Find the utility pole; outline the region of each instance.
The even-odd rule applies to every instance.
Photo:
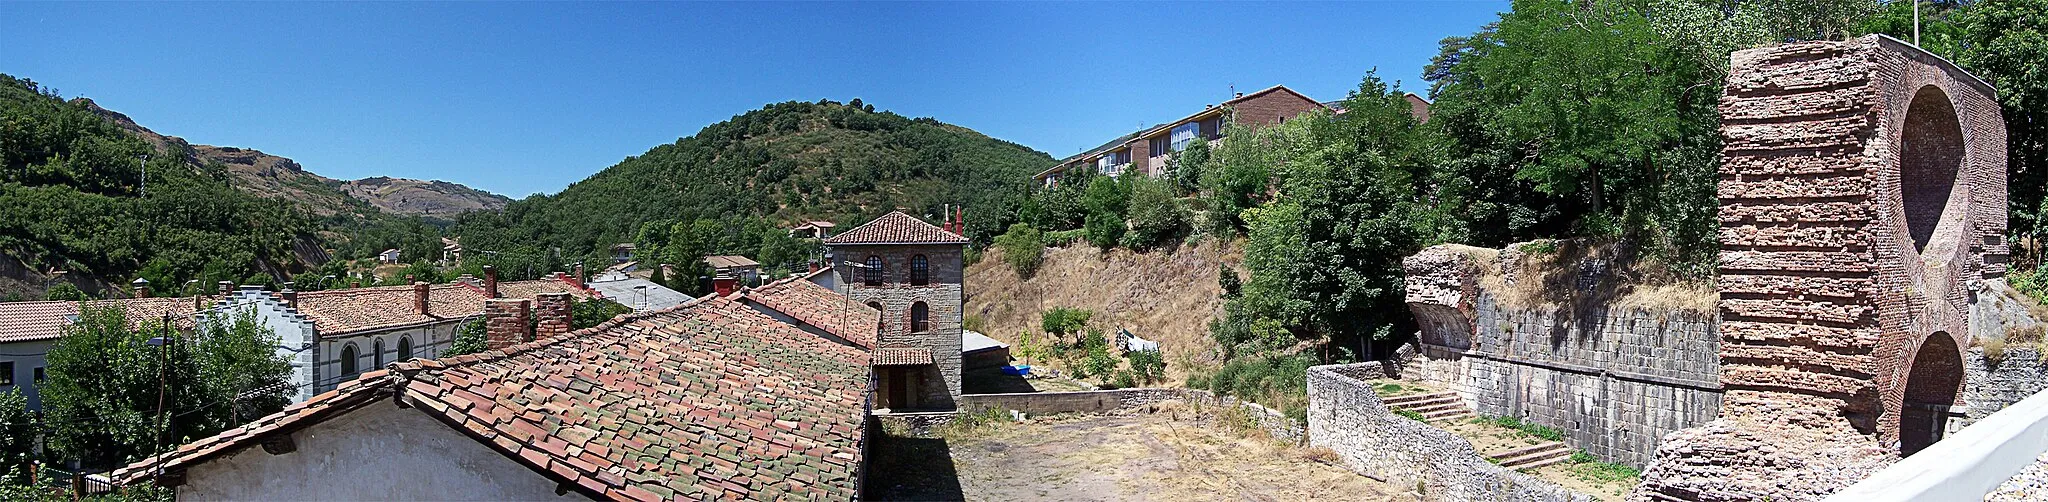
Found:
[[[1913,43],[1916,47],[1920,47],[1920,0],[1912,0],[1914,17],[1913,22]]]
[[[139,182],[138,192],[142,197],[146,197],[146,186],[147,168],[146,163],[149,154],[145,153],[140,155],[140,170],[141,174]],[[1916,23],[1916,30],[1917,28],[1917,21]]]

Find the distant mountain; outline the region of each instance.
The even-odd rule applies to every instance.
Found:
[[[522,247],[565,259],[606,257],[610,245],[638,241],[642,253],[670,238],[672,224],[719,219],[726,235],[740,233],[743,227],[786,226],[805,220],[835,220],[843,229],[896,209],[933,219],[948,205],[965,208],[969,237],[983,243],[1000,232],[1027,195],[1031,174],[1054,163],[1048,154],[931,118],[909,118],[854,100],[850,102],[778,102],[705,127],[696,134],[628,158],[552,195],[538,195],[514,202],[500,213],[467,213],[451,230],[467,248],[510,251]],[[755,255],[752,239],[727,239],[720,245],[690,243],[694,250]],[[663,255],[661,259],[695,259]]]
[[[446,181],[424,181],[398,178],[376,177],[352,181],[341,181],[310,172],[291,159],[265,153],[259,150],[227,146],[191,145],[181,138],[163,135],[140,125],[124,114],[101,107],[88,98],[74,98],[72,102],[96,113],[115,125],[140,137],[163,151],[173,145],[188,145],[199,163],[215,162],[226,167],[236,187],[263,197],[290,201],[315,216],[326,217],[338,214],[361,212],[365,204],[385,212],[401,215],[447,218],[463,211],[501,209],[511,199]]]
[[[451,217],[463,212],[479,210],[498,210],[504,208],[513,199],[451,182],[385,177],[372,177],[341,183],[341,190],[348,195],[368,202],[386,211],[401,214],[443,218]]]

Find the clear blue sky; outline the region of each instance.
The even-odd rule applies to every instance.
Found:
[[[87,96],[157,131],[197,143],[255,148],[295,159],[311,171],[341,180],[380,175],[454,181],[515,197],[557,190],[630,156],[770,102],[859,99],[910,117],[930,116],[1063,157],[1146,124],[1170,120],[1226,98],[1232,84],[1245,91],[1282,83],[1323,101],[1341,98],[1370,68],[1418,93],[1427,88],[1417,77],[1443,37],[1471,33],[1507,8],[1504,1],[1446,2],[1221,4],[995,3],[893,4],[857,3],[418,4],[372,3],[0,3],[0,72],[31,78],[70,97]]]

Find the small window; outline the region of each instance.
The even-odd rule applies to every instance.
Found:
[[[910,316],[911,331],[918,333],[926,332],[930,330],[928,305],[924,302],[917,302],[912,304]]]
[[[33,371],[33,378],[35,382],[39,383],[45,380],[46,376],[45,369],[44,367],[36,367]]]
[[[397,345],[397,353],[395,361],[405,361],[413,358],[412,349],[412,342],[408,336],[402,336]]]
[[[1169,136],[1150,138],[1149,151],[1149,155],[1155,157],[1164,155],[1173,149],[1172,142]]]
[[[357,359],[358,355],[356,346],[352,343],[343,346],[340,359],[341,367],[340,375],[347,376],[351,376],[356,375],[359,371],[359,363]]]
[[[0,362],[0,385],[8,385],[10,386],[15,384],[14,369],[15,371],[15,363],[10,360],[5,362]]]
[[[875,310],[878,314],[878,330],[886,330],[886,322],[887,316],[883,314],[884,310],[880,303],[871,301],[865,304]]]
[[[886,276],[885,263],[881,257],[872,255],[866,258],[866,267],[864,271],[864,281],[867,286],[881,286],[884,282],[885,274]]]
[[[919,286],[928,285],[929,281],[928,261],[926,256],[920,254],[912,257],[910,261],[910,284]]]
[[[373,368],[382,368],[384,365],[384,345],[381,338],[373,340]]]

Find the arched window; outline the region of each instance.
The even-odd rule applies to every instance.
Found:
[[[918,286],[927,285],[929,281],[928,261],[925,255],[919,254],[912,257],[910,261],[910,281],[911,285]]]
[[[911,331],[919,333],[929,331],[929,310],[926,302],[916,302],[911,305],[910,315]]]
[[[395,360],[400,361],[405,361],[413,358],[412,349],[412,342],[409,336],[402,336],[397,345],[397,354]]]
[[[863,275],[866,286],[880,286],[883,284],[885,275],[885,263],[881,257],[872,255],[866,258],[866,267]]]
[[[382,368],[384,365],[384,344],[381,338],[373,339],[373,368]]]
[[[874,309],[878,314],[878,331],[885,331],[887,315],[883,313],[884,311],[882,305],[878,302],[871,301],[866,303],[867,306]]]
[[[359,372],[357,356],[358,356],[357,348],[352,342],[343,347],[340,358],[341,368],[340,374],[343,376],[353,376]]]

